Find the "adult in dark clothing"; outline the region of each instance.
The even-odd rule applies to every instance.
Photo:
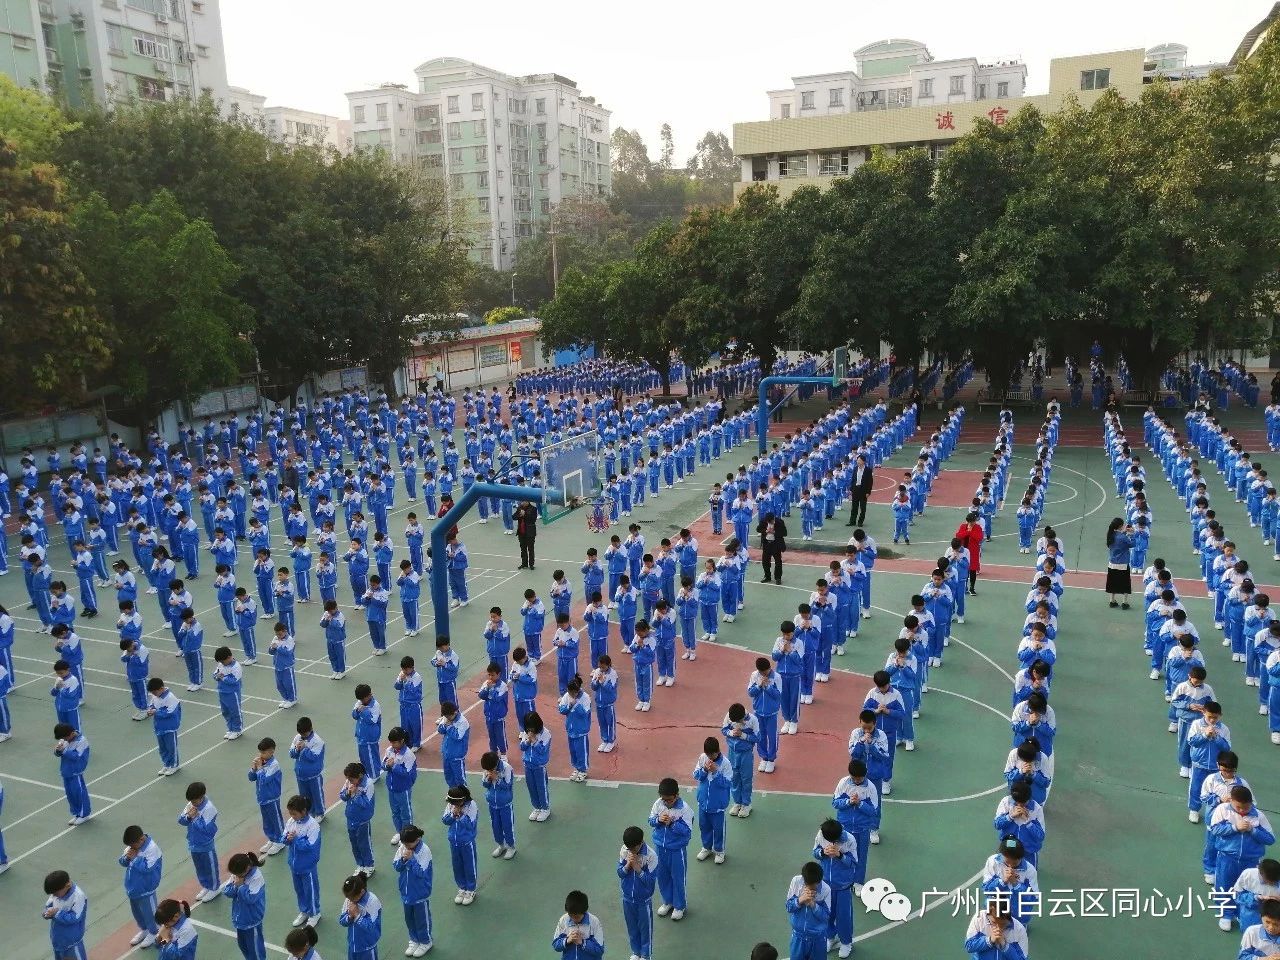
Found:
[[[534,558],[538,511],[537,507],[530,501],[522,501],[515,510],[513,516],[521,554],[521,562],[518,569],[534,569]]]
[[[782,583],[782,556],[786,549],[785,539],[787,531],[784,521],[771,512],[765,514],[757,526],[756,531],[761,537],[761,559],[764,571],[763,583]]]
[[[1270,396],[1272,404],[1280,403],[1280,372],[1277,372],[1272,378],[1270,386]]]
[[[873,488],[874,479],[873,470],[868,464],[865,456],[860,454],[856,459],[856,465],[850,488],[851,508],[850,518],[846,526],[862,526],[865,522],[865,513],[869,496]]]
[[[447,512],[454,507],[455,502],[451,495],[445,495],[442,499],[436,515],[437,519],[443,518]],[[459,529],[458,525],[455,522],[446,533],[446,539],[451,536],[457,536]]]

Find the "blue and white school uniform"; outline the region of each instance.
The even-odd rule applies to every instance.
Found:
[[[730,763],[726,755],[722,753],[713,761],[705,753],[700,755],[692,774],[697,784],[698,819],[700,835],[703,850],[710,850],[717,854],[724,854],[726,834],[726,810],[730,802],[732,780]],[[706,769],[706,763],[712,763],[712,769]]]
[[[381,902],[372,892],[366,891],[357,903],[359,909],[356,919],[352,921],[348,912],[351,902],[344,900],[338,919],[339,924],[347,929],[348,951],[348,960],[378,960],[378,944],[382,933],[381,916]]]
[[[458,711],[450,722],[442,717],[435,724],[442,741],[441,752],[443,775],[447,785],[451,787],[467,785],[465,766],[469,745],[470,723],[462,712]]]
[[[486,771],[482,781],[490,816],[491,826],[495,842],[502,850],[514,850],[516,845],[514,823],[514,807],[513,802],[514,776],[512,767],[505,760],[499,759],[497,768],[491,773]]]
[[[460,892],[472,892],[476,891],[478,866],[476,844],[478,817],[478,805],[470,800],[455,817],[453,805],[446,804],[441,820],[448,829],[448,841],[450,845],[452,865],[455,882]]]
[[[618,678],[616,670],[612,668],[604,672],[598,668],[594,671],[590,681],[590,686],[595,696],[596,715],[601,742],[598,751],[609,752],[616,741],[616,709]]]
[[[343,802],[349,840],[351,846],[356,869],[374,868],[375,864],[371,840],[371,822],[375,809],[375,780],[365,776],[356,789],[345,783],[339,792],[339,799]]]
[[[311,810],[319,811],[321,816],[326,809],[324,797],[324,768],[326,744],[314,731],[304,738],[301,734],[295,734],[289,750],[289,757],[295,760],[295,774],[299,794],[309,799]]]
[[[231,903],[231,924],[236,933],[237,943],[244,960],[266,960],[267,954],[263,932],[263,924],[266,908],[266,890],[264,877],[258,867],[252,867],[241,883],[237,884],[234,878],[230,878],[221,886],[221,893]]]
[[[171,929],[170,934],[170,939],[159,948],[158,955],[161,960],[195,960],[197,954],[198,936],[196,928],[188,916],[181,916]]]
[[[566,913],[560,917],[553,933],[551,945],[556,952],[561,953],[566,960],[585,960],[585,958],[596,958],[604,956],[605,946],[603,928],[598,918],[590,913],[585,913],[581,922],[575,923]],[[570,932],[577,932],[581,942],[568,943],[567,939]]]
[[[423,838],[412,851],[401,845],[392,864],[397,874],[397,883],[403,906],[410,943],[430,947],[433,942],[430,897],[432,892],[434,868],[431,850]]]
[[[523,761],[524,773],[533,811],[531,817],[541,812],[550,813],[548,766],[552,741],[551,733],[544,728],[536,737],[530,738],[527,733],[522,733],[520,739],[520,749]]]
[[[831,892],[831,896],[827,935],[827,939],[836,939],[844,947],[852,946],[854,933],[853,885],[859,881],[859,866],[857,852],[857,842],[853,834],[846,830],[834,844],[837,849],[836,855],[828,855],[826,848],[830,842],[820,832],[816,835],[812,852],[814,858],[823,868],[823,877]]]
[[[157,908],[156,892],[160,884],[163,866],[163,857],[159,847],[149,835],[143,845],[132,858],[128,857],[129,847],[120,855],[119,862],[124,869],[124,888],[135,923],[144,935],[154,936],[158,929],[154,916]]]
[[[576,699],[566,692],[558,701],[558,712],[564,716],[571,765],[578,774],[586,774],[589,768],[589,736],[591,724],[591,698],[584,692],[580,692]]]
[[[652,900],[657,883],[658,856],[647,843],[643,843],[635,855],[636,860],[635,869],[629,869],[628,864],[631,852],[624,846],[620,849],[617,870],[620,883],[622,906],[631,952],[634,956],[647,960],[652,957],[653,943],[653,917]]]
[[[212,801],[205,797],[193,816],[188,818],[184,809],[177,819],[178,824],[186,827],[187,843],[197,880],[204,891],[217,891],[220,885],[220,873],[215,843],[218,827],[216,820],[218,812]]]
[[[259,808],[263,832],[268,841],[275,844],[283,843],[284,823],[280,802],[282,790],[282,772],[279,762],[273,757],[259,769],[249,768],[247,777],[255,785],[255,797]]]
[[[291,817],[285,824],[284,842],[288,847],[288,862],[294,885],[299,912],[311,917],[318,917],[321,912],[318,867],[322,840],[319,824],[313,816],[306,815],[301,821]]]
[[[649,818],[652,829],[652,840],[658,856],[657,882],[663,905],[683,911],[686,907],[687,847],[692,835],[694,813],[691,807],[682,798],[678,798],[674,806],[668,807],[660,797],[654,802]],[[670,821],[664,824],[660,818],[664,812]]]
[[[406,745],[398,750],[393,746],[388,746],[383,756],[382,764],[387,773],[387,795],[394,829],[397,838],[404,827],[413,823],[412,791],[418,774],[416,755],[410,746]]]
[[[87,917],[88,898],[78,886],[73,885],[65,897],[51,896],[46,900],[44,910],[54,912],[50,918],[50,937],[55,960],[88,960],[84,942]]]

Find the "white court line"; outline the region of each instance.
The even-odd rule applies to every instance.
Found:
[[[43,787],[61,792],[65,789],[63,786],[42,781],[23,777],[7,772],[4,775],[5,780],[19,782],[35,786]],[[116,802],[113,798],[102,796],[97,794],[89,793],[90,798],[110,803]]]
[[[184,691],[189,696],[181,701],[184,706],[189,705],[197,706],[221,712],[220,704],[209,703],[194,697],[194,692]],[[132,692],[127,688],[122,688],[117,686],[87,681],[82,686],[89,688],[104,689],[127,694]],[[24,686],[37,682],[42,678],[47,680],[47,675],[24,670],[16,670],[17,675],[31,675],[34,679],[25,682],[18,686]],[[264,717],[268,714],[242,709],[242,714],[250,716]],[[28,660],[32,658],[21,657],[16,659]],[[254,697],[249,699],[266,699]]]

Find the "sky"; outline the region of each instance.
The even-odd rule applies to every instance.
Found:
[[[734,4],[704,0],[650,0],[646,3],[487,0],[483,5],[435,0],[220,0],[229,82],[266,96],[267,103],[349,117],[345,93],[392,81],[415,87],[414,67],[432,58],[455,55],[512,75],[553,72],[566,76],[612,111],[611,124],[638,130],[656,159],[659,130],[664,121],[673,127],[677,164],[682,164],[707,129],[731,133],[733,123],[768,118],[766,90],[789,87],[791,76],[850,69],[854,49],[892,36],[923,41],[937,60],[972,56],[983,62],[1018,59],[1028,65],[1028,95],[1046,92],[1050,58],[1176,42],[1187,44],[1191,63],[1227,61],[1246,32],[1267,14],[1272,0],[1059,0],[987,0],[979,5],[946,0],[917,0],[909,5],[850,3],[792,5],[785,0],[739,0]]]

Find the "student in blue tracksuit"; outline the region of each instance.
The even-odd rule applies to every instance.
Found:
[[[1228,802],[1217,804],[1210,816],[1208,828],[1216,853],[1214,879],[1214,890],[1231,891],[1244,870],[1257,867],[1268,847],[1275,842],[1275,835],[1267,816],[1255,805],[1252,791],[1249,787],[1238,785],[1231,789]],[[1220,930],[1229,931],[1236,914],[1235,898],[1231,897],[1222,906],[1219,922]]]
[[[514,811],[514,774],[511,765],[496,752],[490,751],[482,755],[480,762],[482,773],[481,779],[489,811],[491,826],[496,846],[492,853],[492,857],[512,860],[516,854]]]
[[[150,946],[154,943],[158,929],[155,919],[157,905],[156,896],[163,870],[163,858],[159,845],[137,825],[131,825],[125,829],[123,836],[124,850],[119,859],[120,866],[124,868],[124,888],[134,920],[139,929],[130,942],[130,946]]]
[[[1027,960],[1028,948],[1027,929],[1010,911],[1007,901],[1002,904],[995,899],[991,899],[987,908],[975,914],[966,931],[964,948],[972,960]]]
[[[658,857],[651,847],[645,843],[643,830],[636,825],[624,829],[617,868],[617,873],[620,883],[623,913],[633,956],[645,960],[652,958],[653,928],[652,898],[657,884]]]
[[[698,861],[704,861],[714,854],[714,863],[723,864],[725,860],[726,818],[725,813],[731,801],[732,769],[729,760],[722,752],[717,738],[709,737],[704,740],[704,749],[697,761],[692,775],[697,783],[698,822],[702,846],[697,856]]]
[[[403,907],[409,942],[405,952],[405,956],[422,957],[433,947],[432,921],[430,901],[433,885],[433,859],[422,830],[410,823],[401,830],[400,845],[392,864],[397,874],[397,883]]]
[[[998,839],[1007,836],[1014,836],[1023,844],[1024,854],[1027,861],[1038,868],[1038,853],[1045,839],[1043,808],[1032,799],[1031,785],[1021,781],[1011,784],[1008,795],[1000,800],[993,823]]]
[[[604,933],[599,918],[589,913],[589,901],[586,894],[574,889],[565,898],[565,912],[558,921],[552,937],[552,948],[567,960],[583,960],[602,957],[605,951]]]
[[[296,928],[304,924],[315,927],[321,917],[320,890],[318,870],[322,839],[319,825],[309,812],[309,803],[306,797],[295,795],[285,804],[290,818],[285,824],[284,841],[288,848],[288,863],[294,886],[299,912],[293,923]]]
[[[664,778],[658,785],[658,798],[651,809],[649,823],[653,830],[653,843],[658,853],[657,883],[662,902],[657,912],[660,917],[670,916],[677,921],[684,917],[687,906],[686,897],[687,847],[692,835],[694,814],[692,808],[681,798],[679,784],[674,778]]]
[[[469,905],[474,901],[476,893],[478,866],[476,846],[478,823],[478,806],[472,799],[469,789],[464,785],[450,787],[447,794],[445,808],[441,820],[447,828],[447,837],[450,847],[454,879],[458,889],[453,902],[460,905]]]
[[[1192,823],[1200,822],[1201,798],[1203,784],[1206,778],[1216,770],[1219,754],[1231,750],[1231,733],[1226,724],[1222,722],[1222,707],[1217,701],[1209,700],[1204,703],[1200,718],[1192,722],[1188,730],[1187,741],[1190,750],[1191,774],[1188,792],[1188,818]]]
[[[153,677],[147,682],[148,702],[147,714],[153,721],[162,767],[158,775],[168,776],[177,772],[180,766],[178,733],[181,726],[182,712],[181,703],[160,677]]]
[[[839,956],[846,959],[852,952],[854,931],[853,888],[859,877],[856,839],[838,820],[830,819],[823,822],[815,839],[812,854],[822,868],[823,878],[831,891],[830,912],[826,935],[828,946],[834,941],[839,942]]]
[[[197,781],[188,785],[185,794],[187,803],[177,820],[178,824],[186,828],[187,843],[195,874],[201,888],[195,898],[198,903],[218,897],[221,884],[215,841],[218,830],[216,819],[218,811],[207,795],[207,788],[203,782]]]
[[[616,748],[616,708],[618,681],[618,675],[608,654],[602,654],[590,677],[590,686],[595,698],[597,724],[601,741],[597,748],[597,752],[610,753]]]
[[[222,646],[214,650],[214,658],[217,664],[213,675],[217,689],[220,709],[227,729],[224,739],[231,740],[237,739],[243,734],[242,700],[243,666],[235,659],[230,647]]]
[[[786,898],[786,907],[790,920],[792,932],[790,944],[790,960],[823,960],[827,951],[827,934],[831,919],[832,890],[823,879],[823,867],[819,864],[811,861],[803,864],[800,874],[791,879]]]
[[[549,779],[547,774],[552,738],[539,714],[531,711],[523,719],[523,731],[520,737],[520,746],[526,782],[530,797],[532,808],[528,820],[538,822],[544,821],[550,817]]]
[[[513,665],[508,676],[508,680],[514,705],[514,715],[517,727],[521,726],[523,717],[536,709],[536,701],[538,689],[537,669],[524,647],[516,647],[512,652]]]
[[[851,759],[860,760],[866,767],[866,773],[879,796],[887,795],[891,790],[888,777],[892,774],[889,764],[890,754],[890,742],[886,732],[879,726],[878,715],[874,710],[864,708],[859,715],[859,725],[852,729],[848,746]]]
[[[346,671],[346,650],[347,632],[345,614],[339,610],[335,599],[325,599],[323,605],[324,612],[319,622],[325,634],[326,651],[331,667],[331,679],[343,679]]]
[[[350,762],[343,769],[345,781],[339,792],[339,800],[343,802],[345,818],[356,871],[372,876],[375,868],[375,859],[372,851],[371,832],[371,823],[375,810],[375,781],[368,776],[361,762]]]
[[[751,810],[756,745],[760,738],[760,725],[756,717],[741,703],[735,703],[730,706],[720,728],[726,740],[728,758],[731,770],[730,798],[732,802],[728,809],[728,815],[743,818],[749,817]]]
[[[479,689],[478,696],[484,704],[483,711],[490,750],[504,756],[507,752],[506,718],[509,711],[510,698],[508,685],[501,677],[503,666],[496,662],[491,662],[486,669],[486,680]]]
[[[59,758],[60,772],[71,816],[68,826],[77,826],[91,817],[91,802],[84,775],[90,758],[90,747],[86,738],[76,729],[67,724],[59,723],[54,728],[55,745],[53,754]]]
[[[450,637],[438,636],[435,643],[436,651],[431,662],[436,670],[438,702],[442,704],[446,702],[457,703],[456,682],[460,664],[458,656],[452,651]]]
[[[295,671],[296,657],[296,640],[286,624],[281,621],[274,625],[274,636],[268,648],[271,655],[276,687],[281,699],[277,704],[278,708],[286,709],[291,708],[297,704],[297,688]]]
[[[778,742],[778,716],[781,706],[783,691],[781,682],[769,658],[757,657],[755,663],[756,669],[748,679],[747,694],[752,700],[752,712],[759,726],[758,743],[759,762],[756,769],[760,772],[771,773],[775,770]]]
[[[565,719],[565,727],[571,767],[575,770],[569,778],[574,782],[585,782],[588,776],[589,764],[589,737],[591,726],[591,699],[584,691],[582,678],[575,675],[569,682],[566,691],[557,704],[558,711]]]
[[[237,943],[244,960],[266,960],[267,954],[263,930],[266,908],[266,893],[265,880],[260,868],[262,864],[253,853],[237,853],[230,858],[227,865],[229,877],[221,888],[221,894],[231,903],[231,924],[236,933]]]
[[[436,723],[436,729],[441,738],[441,758],[445,783],[450,786],[465,786],[467,782],[465,763],[469,747],[470,723],[454,702],[445,702],[440,704],[440,717]]]
[[[54,702],[55,718],[57,722],[77,729],[81,727],[79,708],[83,700],[83,685],[75,674],[73,665],[63,658],[54,662],[54,671],[56,678],[50,692]]]
[[[288,750],[289,757],[295,761],[295,776],[299,792],[311,801],[311,809],[320,811],[316,819],[322,823],[326,806],[324,798],[324,783],[325,743],[314,731],[312,720],[308,717],[300,717],[296,725],[296,733]]]
[[[84,943],[87,920],[88,898],[64,870],[55,870],[44,878],[43,889],[47,897],[42,914],[45,919],[50,921],[50,937],[55,960],[88,960]]]
[[[416,754],[408,746],[408,733],[400,727],[393,727],[387,735],[389,744],[382,758],[382,764],[387,774],[387,797],[395,833],[391,839],[391,844],[396,847],[400,841],[400,833],[404,826],[413,822],[412,790],[416,782],[418,770]]]
[[[364,874],[356,873],[346,879],[343,884],[344,901],[338,919],[339,925],[347,929],[348,960],[378,960],[378,944],[382,934],[381,904],[378,898],[367,889],[367,878]]]
[[[157,905],[153,918],[158,928],[155,940],[160,960],[195,960],[198,946],[198,933],[190,918],[190,906],[186,903],[171,899],[166,899]]]
[[[259,616],[257,603],[245,587],[236,587],[233,608],[244,656],[242,664],[252,665],[257,663],[256,626]]]
[[[356,700],[351,712],[354,722],[354,734],[358,756],[365,769],[367,775],[376,783],[380,778],[382,769],[379,755],[381,743],[382,717],[380,705],[373,696],[370,686],[362,683],[356,686],[354,693]]]
[[[705,641],[715,641],[718,634],[719,608],[726,586],[716,568],[716,562],[712,559],[706,559],[704,572],[695,580],[694,589],[703,632],[701,638]]]
[[[868,776],[868,766],[862,759],[851,759],[848,765],[848,776],[841,779],[834,790],[832,802],[837,821],[854,837],[857,869],[854,884],[855,895],[861,892],[861,885],[865,882],[870,845],[879,843],[879,830],[881,812],[879,792]]]
[[[421,577],[410,560],[405,560],[400,563],[400,574],[396,581],[399,591],[405,627],[405,636],[417,636],[419,628],[419,601],[421,594]]]
[[[635,623],[634,635],[629,643],[624,644],[624,649],[632,655],[634,682],[636,693],[636,710],[646,712],[650,709],[653,685],[653,665],[656,660],[656,644],[648,623],[644,619]]]
[[[400,720],[400,726],[407,733],[409,747],[416,752],[421,747],[423,719],[423,679],[421,674],[417,672],[414,658],[406,655],[401,660],[400,665],[401,669],[393,685],[398,693]]]
[[[254,783],[256,801],[259,807],[263,833],[267,841],[259,851],[268,855],[275,855],[283,849],[284,823],[280,802],[282,790],[282,769],[275,757],[276,743],[271,737],[261,739],[257,746],[258,754],[252,761],[247,775],[249,780]]]
[[[798,722],[800,698],[800,683],[805,651],[804,641],[796,636],[795,624],[791,620],[781,622],[780,633],[774,643],[771,656],[776,665],[782,689],[780,709],[783,721],[781,734],[793,734],[798,732]]]

